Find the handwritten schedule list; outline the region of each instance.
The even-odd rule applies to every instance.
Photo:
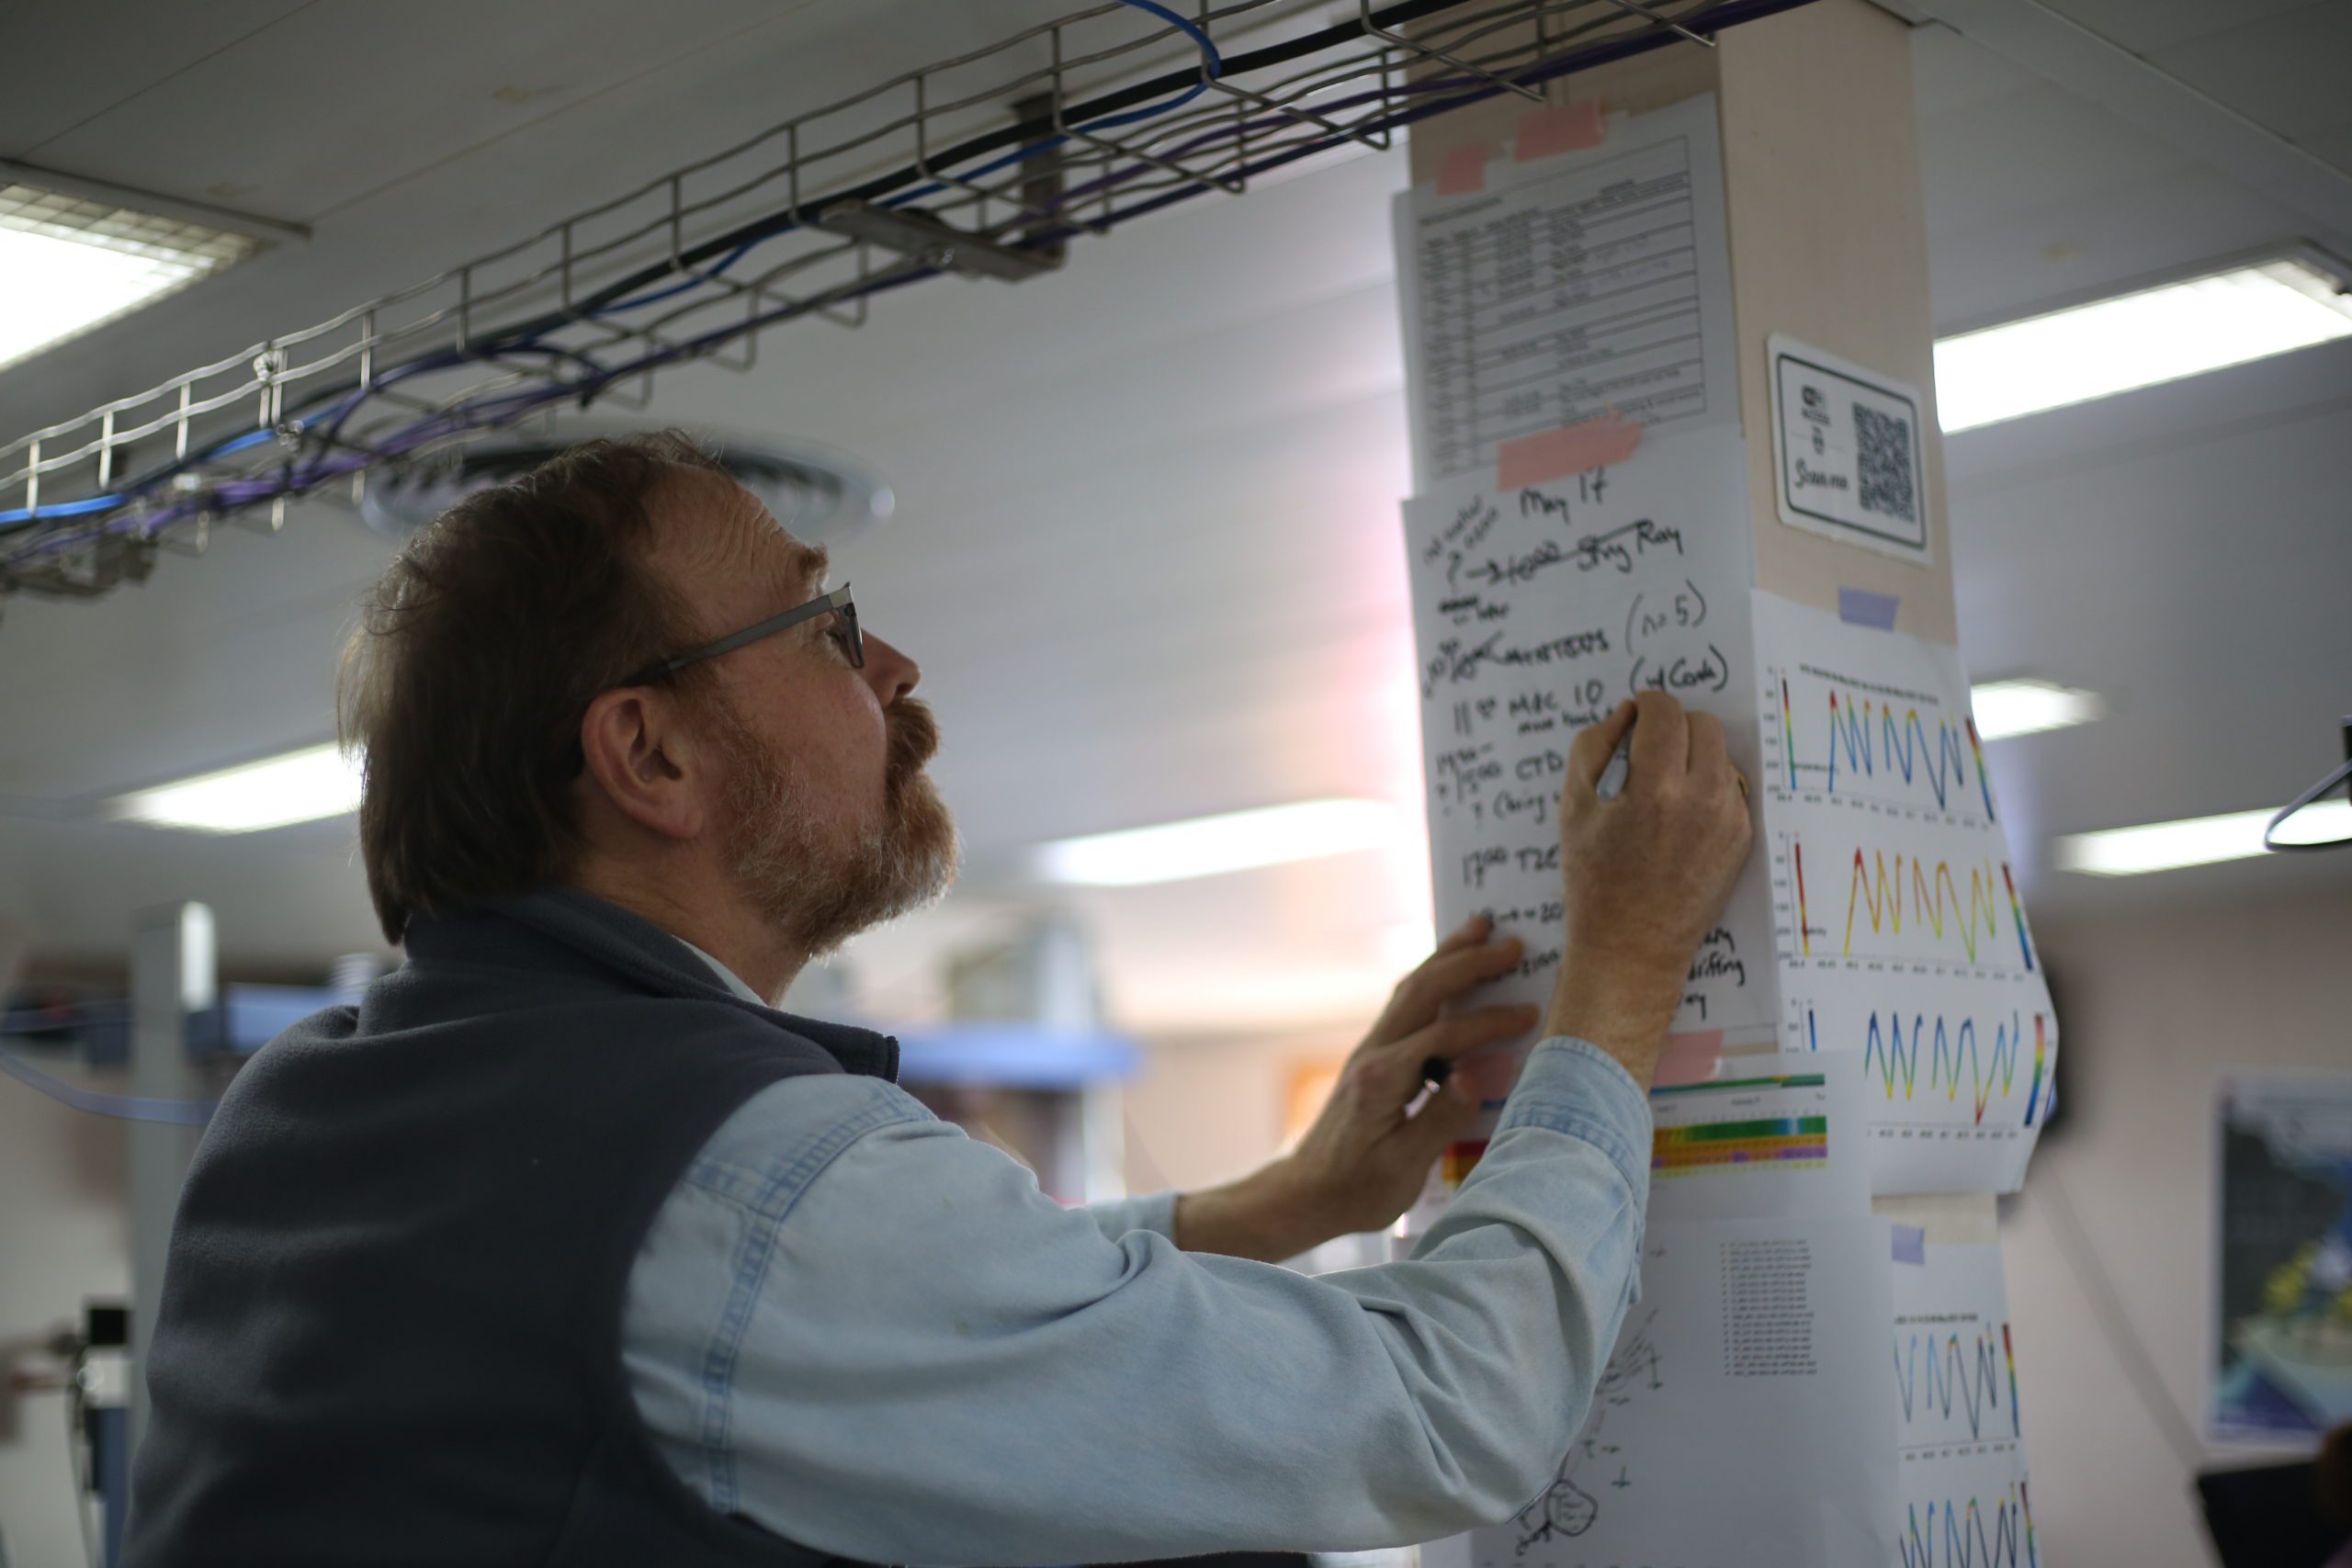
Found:
[[[1565,958],[1558,805],[1575,734],[1639,691],[1657,688],[1727,721],[1736,761],[1754,768],[1753,678],[1748,663],[1746,473],[1736,432],[1706,431],[1645,444],[1628,463],[1514,490],[1458,479],[1406,503],[1406,531],[1416,638],[1437,924],[1445,930],[1482,908],[1527,944],[1520,969],[1495,986],[1494,1001],[1544,1001]],[[1768,1021],[1770,929],[1768,888],[1753,876],[1695,963],[1678,1029],[1713,1029]]]

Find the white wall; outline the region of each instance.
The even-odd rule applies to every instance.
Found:
[[[2067,1121],[2038,1154],[2022,1194],[2006,1205],[2002,1230],[2041,1561],[2072,1568],[2204,1568],[2211,1560],[2189,1486],[2193,1467],[2256,1462],[2259,1452],[2209,1448],[2201,1438],[2211,1337],[2213,1084],[2220,1074],[2253,1067],[2352,1070],[2352,892],[2198,900],[2191,871],[2178,904],[2126,914],[2041,919],[2036,931],[2061,994]],[[2096,1303],[2117,1301],[2127,1339],[2111,1330]]]
[[[127,1299],[129,1281],[125,1135],[123,1124],[66,1109],[10,1077],[0,1077],[0,1360],[28,1371],[49,1368],[47,1358],[25,1354],[25,1346],[79,1321],[88,1298]],[[73,1502],[62,1393],[13,1393],[0,1384],[0,1524],[13,1568],[75,1568],[85,1560]]]

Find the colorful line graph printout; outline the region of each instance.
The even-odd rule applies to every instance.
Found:
[[[1759,591],[1750,601],[1758,660],[1765,852],[1770,862],[1782,1049],[1856,1052],[1864,1078],[1872,1192],[2014,1191],[2054,1096],[2058,1025],[2005,838],[1996,797],[1970,713],[1967,677],[1955,649],[1838,618]]]
[[[1869,1212],[1863,1111],[1867,1095],[1853,1053],[1768,1054],[1724,1058],[1720,1078],[1651,1090],[1653,1122],[1651,1215],[1671,1221],[1742,1218],[1796,1213],[1861,1213]]]
[[[1968,974],[1996,978],[2034,972],[2039,962],[2005,849],[1996,831],[1861,818],[1820,805],[1766,803],[1781,956],[1784,965],[1840,967],[1855,972],[1867,965],[1899,966],[1918,974]]]
[[[1751,606],[1759,661],[1759,723],[1767,795],[1906,819],[1923,818],[1966,826],[1996,825],[2000,818],[1970,707],[1969,684],[1956,648],[1875,628],[1849,625],[1826,612],[1758,591]]]
[[[1872,1192],[1877,1195],[2018,1190],[2039,1134],[2055,1102],[2059,1030],[2042,977],[2037,973],[1996,979],[1967,976],[1873,975],[1794,977],[1785,998],[1781,1038],[1788,1049],[1832,1051],[1860,1065]]]
[[[1894,1268],[1892,1352],[1899,1464],[1898,1562],[1902,1568],[2040,1568],[2034,1539],[2011,1324],[1998,1246],[1928,1242],[1910,1255],[1899,1249]]]

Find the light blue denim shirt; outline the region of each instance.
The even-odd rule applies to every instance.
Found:
[[[1349,1550],[1420,1542],[1506,1517],[1543,1489],[1577,1427],[1631,1296],[1648,1184],[1648,1102],[1621,1066],[1589,1043],[1561,1037],[1534,1049],[1482,1161],[1408,1259],[1318,1277],[1173,1245],[1173,1193],[1070,1210],[1042,1194],[1029,1171],[885,1081],[862,1076],[795,1077],[755,1094],[710,1138],[655,1219],[632,1271],[624,1316],[624,1359],[640,1411],[671,1465],[711,1506],[823,1551],[883,1562],[1016,1565],[1090,1562],[1237,1549]]]

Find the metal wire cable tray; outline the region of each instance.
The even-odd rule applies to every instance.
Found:
[[[280,528],[291,499],[359,496],[371,471],[424,463],[470,439],[560,408],[643,407],[663,367],[705,360],[748,371],[763,330],[806,316],[859,325],[874,295],[947,272],[1015,278],[1057,267],[1069,243],[1207,191],[1242,192],[1252,177],[1351,141],[1385,149],[1398,126],[1503,92],[1540,101],[1542,82],[1802,3],[1798,0],[1408,0],[1330,23],[1330,0],[1197,0],[1187,14],[1164,6],[1097,5],[815,109],[503,249],[0,446],[0,590],[85,598],[147,575],[160,548],[200,554],[218,522]],[[1182,48],[1193,63],[1154,72]]]

